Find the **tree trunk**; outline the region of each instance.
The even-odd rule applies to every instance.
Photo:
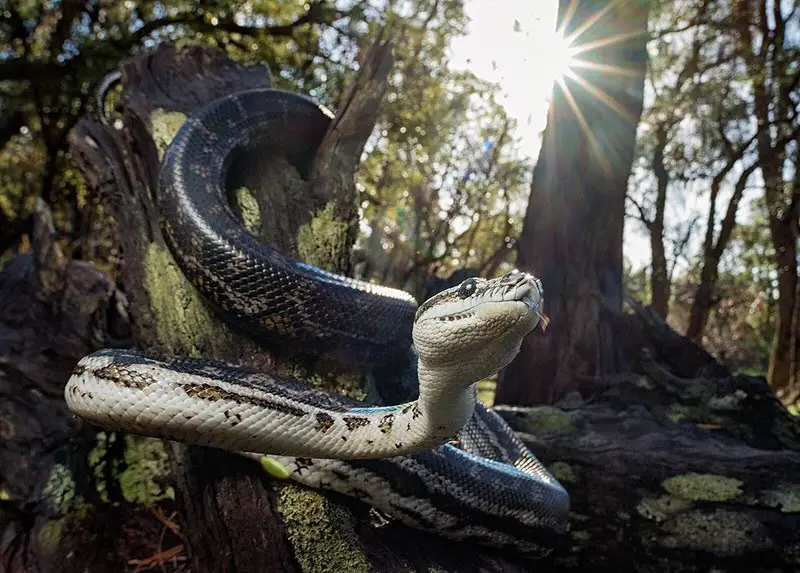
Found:
[[[783,151],[772,146],[769,140],[769,135],[765,134],[758,140],[759,162],[764,182],[768,219],[774,254],[778,286],[778,313],[775,338],[770,361],[768,379],[780,397],[788,403],[794,402],[800,395],[800,366],[796,359],[796,334],[793,330],[795,308],[800,302],[796,297],[798,276],[798,237],[800,236],[798,208],[800,201],[798,185],[794,185],[793,194],[787,203],[782,192],[786,185],[781,172]],[[768,112],[765,108],[762,112],[765,116]]]
[[[797,359],[797,325],[795,316],[800,306],[800,301],[797,297],[798,274],[797,255],[798,244],[797,219],[793,221],[771,221],[772,236],[776,267],[778,271],[778,312],[776,334],[771,355],[768,378],[781,399],[790,405],[800,399],[800,366]]]
[[[711,186],[710,199],[702,257],[700,282],[697,287],[690,311],[689,321],[686,335],[700,345],[714,304],[714,294],[718,277],[719,263],[729,242],[736,224],[736,214],[750,176],[758,166],[757,162],[748,167],[740,174],[728,204],[717,239],[714,238],[716,223],[716,204],[720,189],[726,177],[734,167],[748,147],[749,143],[739,148],[738,152],[730,155],[726,164],[713,178]]]
[[[671,126],[661,125],[657,137],[657,142],[652,163],[657,182],[657,192],[655,204],[655,211],[653,219],[648,225],[649,229],[652,256],[651,273],[651,307],[658,316],[666,318],[668,314],[671,285],[669,278],[664,242],[664,223],[669,176],[664,164],[664,153],[667,143],[668,131]]]
[[[559,23],[567,36],[580,31],[573,45],[599,45],[580,54],[580,58],[600,64],[599,68],[618,67],[633,73],[634,77],[578,68],[579,79],[566,78],[556,83],[541,153],[534,172],[530,198],[518,247],[517,265],[542,278],[546,300],[545,311],[552,320],[546,336],[528,336],[517,359],[501,375],[496,397],[498,403],[524,405],[553,401],[575,387],[577,376],[609,374],[621,368],[613,337],[604,318],[606,311],[619,311],[622,303],[622,239],[626,185],[632,162],[637,123],[641,113],[646,55],[648,2],[638,1],[624,3],[560,0]]]
[[[0,438],[0,572],[123,570],[128,559],[134,557],[140,539],[158,540],[163,527],[135,503],[116,504],[124,500],[120,482],[136,475],[136,460],[121,461],[113,470],[120,480],[112,479],[107,453],[118,448],[96,438],[94,432],[81,431],[81,424],[67,411],[62,390],[71,370],[80,357],[101,346],[127,347],[132,344],[125,297],[105,274],[86,262],[68,260],[58,247],[51,212],[40,198],[34,211],[31,237],[32,253],[14,256],[0,271]],[[125,539],[126,529],[137,532],[137,540],[125,546],[116,545],[119,539]],[[163,543],[175,543],[177,539],[168,532]],[[119,552],[115,555],[107,549],[113,547]]]

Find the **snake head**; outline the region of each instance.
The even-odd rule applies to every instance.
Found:
[[[492,375],[510,363],[519,351],[522,339],[544,319],[542,312],[543,293],[541,281],[528,273],[513,271],[495,279],[469,278],[457,286],[438,293],[422,304],[416,313],[413,331],[414,344],[420,359],[428,367],[446,371],[457,370],[467,384]]]

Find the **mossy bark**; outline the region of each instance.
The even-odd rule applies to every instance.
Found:
[[[130,346],[131,341],[126,299],[106,274],[89,264],[66,259],[57,245],[50,210],[41,201],[34,212],[33,253],[13,257],[0,273],[0,403],[0,571],[120,571],[130,559],[153,553],[151,543],[177,544],[180,540],[169,532],[162,538],[163,528],[146,507],[160,499],[167,509],[172,502],[162,442],[131,436],[124,440],[84,426],[67,411],[63,398],[63,386],[78,358],[102,346]],[[135,539],[125,535],[135,531]]]

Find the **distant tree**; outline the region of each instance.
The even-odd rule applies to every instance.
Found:
[[[738,0],[732,3],[732,21],[738,34],[739,55],[746,68],[752,97],[752,110],[759,128],[756,144],[759,167],[763,179],[768,222],[773,244],[778,287],[778,312],[776,334],[769,369],[769,380],[781,399],[790,404],[800,398],[800,362],[798,355],[797,313],[800,300],[798,296],[798,240],[800,236],[800,187],[796,172],[800,120],[797,111],[800,107],[800,42],[796,25],[800,1],[780,2]]]
[[[687,162],[682,126],[686,121],[689,103],[695,95],[696,81],[700,65],[700,50],[704,40],[695,37],[689,49],[672,47],[668,42],[655,42],[650,48],[649,62],[645,94],[650,100],[644,111],[637,138],[637,159],[639,176],[635,175],[630,181],[628,199],[635,209],[632,217],[643,224],[649,236],[651,252],[650,279],[650,306],[659,316],[666,318],[669,307],[671,281],[665,233],[665,220],[669,187],[686,179]]]
[[[541,152],[534,172],[530,198],[518,246],[517,266],[534,272],[543,279],[546,312],[552,320],[546,336],[528,336],[517,359],[502,373],[496,397],[497,403],[524,404],[553,401],[575,387],[578,377],[615,372],[621,367],[615,349],[615,337],[605,311],[621,311],[623,270],[622,237],[627,182],[632,164],[637,123],[642,110],[646,57],[647,25],[650,3],[643,0],[626,3],[560,0],[557,23],[567,38],[572,37],[574,47],[586,46],[579,56],[585,63],[555,85]]]
[[[716,305],[731,300],[730,291],[734,283],[720,265],[735,232],[738,212],[748,189],[762,189],[767,223],[773,245],[779,316],[769,373],[770,382],[787,403],[800,397],[797,324],[800,306],[798,299],[798,220],[800,216],[800,200],[794,167],[800,132],[800,63],[800,44],[796,24],[800,1],[770,2],[763,0],[661,1],[654,21],[651,66],[656,98],[648,104],[639,144],[646,166],[640,167],[637,180],[657,182],[656,191],[631,194],[635,214],[657,235],[662,229],[665,176],[676,173],[690,189],[709,189],[704,236],[693,242],[700,245],[699,256],[690,274],[696,281],[685,327],[686,335],[698,342],[706,340],[708,323],[722,311]],[[652,301],[659,312],[664,310],[663,249],[651,232],[653,247],[652,276]],[[672,131],[665,131],[670,115],[663,112],[683,105]],[[691,96],[683,99],[679,97],[676,86]],[[674,187],[682,184],[673,177]],[[724,286],[718,282],[725,273]]]
[[[709,351],[735,371],[766,376],[776,329],[778,295],[773,261],[774,255],[765,212],[762,206],[756,204],[756,211],[747,222],[739,223],[733,230],[729,245],[720,261],[715,289],[715,303],[709,312],[701,342]],[[696,266],[674,280],[675,298],[670,315],[670,324],[679,331],[686,331],[694,301],[695,286],[701,269]]]

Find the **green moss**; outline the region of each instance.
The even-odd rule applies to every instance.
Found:
[[[712,501],[717,502],[726,501],[741,495],[742,482],[735,479],[713,474],[706,474],[688,473],[675,476],[660,483],[667,492],[686,500],[697,501]]]
[[[361,375],[357,373],[340,371],[339,367],[335,364],[327,364],[322,361],[312,366],[302,364],[286,362],[275,365],[276,375],[304,381],[315,387],[331,392],[336,392],[363,401],[367,395],[362,386]]]
[[[93,507],[76,493],[76,483],[69,469],[61,464],[55,464],[41,492],[50,511],[59,517],[46,521],[41,527],[37,535],[37,542],[39,549],[43,556],[47,557],[55,555],[61,538],[62,530],[66,527],[72,530],[83,531],[83,523],[90,515]]]
[[[56,553],[61,539],[63,527],[63,519],[48,520],[40,527],[37,537],[37,543],[39,551],[45,559],[52,558]]]
[[[296,557],[304,573],[342,572],[355,573],[368,572],[372,570],[369,561],[364,554],[353,528],[353,518],[347,510],[332,504],[320,493],[292,484],[285,484],[278,489],[278,509],[282,515],[287,528],[287,532]]]
[[[252,233],[256,234],[260,231],[261,221],[260,207],[257,201],[250,191],[246,187],[242,187],[235,190],[234,197],[237,205],[241,214],[244,226],[248,230]]]
[[[108,492],[109,488],[107,481],[109,477],[114,480],[118,478],[119,460],[115,458],[107,456],[108,447],[115,442],[117,438],[117,434],[113,432],[108,432],[101,431],[96,434],[96,445],[88,452],[87,460],[94,477],[95,487],[102,501],[106,503],[110,501]]]
[[[145,259],[145,285],[150,298],[158,338],[168,352],[174,354],[181,354],[197,357],[207,354],[214,354],[210,350],[228,346],[234,342],[226,326],[216,324],[210,310],[195,289],[184,277],[167,250],[154,244],[150,244]]]
[[[527,409],[524,418],[532,433],[536,434],[541,433],[555,432],[574,431],[575,429],[572,425],[571,419],[569,414],[557,408],[546,406]]]
[[[800,486],[793,484],[783,484],[777,489],[764,491],[761,495],[761,502],[766,506],[779,508],[782,513],[800,513]]]
[[[151,116],[152,134],[152,138],[156,146],[159,160],[163,160],[164,156],[169,145],[186,120],[186,115],[179,112],[167,112],[160,109],[156,109]]]
[[[126,435],[124,457],[126,468],[119,476],[120,489],[125,500],[131,503],[142,505],[148,507],[163,499],[174,499],[174,492],[172,487],[163,485],[170,474],[168,464],[168,458],[162,441],[157,439],[130,435]]]
[[[636,505],[636,510],[639,514],[647,519],[660,523],[670,518],[675,515],[692,508],[693,504],[691,501],[670,495],[665,495],[657,498],[645,497]]]
[[[347,239],[347,234],[349,226],[348,222],[339,221],[335,219],[333,202],[327,204],[325,208],[316,212],[309,223],[299,228],[297,237],[298,253],[301,260],[308,264],[327,270],[335,270],[341,258]]]
[[[555,478],[561,482],[570,483],[574,483],[578,481],[578,478],[573,468],[565,462],[558,461],[548,465],[548,468]]]
[[[98,432],[95,447],[89,452],[87,461],[92,470],[97,491],[103,502],[109,502],[109,485],[108,480],[112,480],[118,484],[123,497],[127,502],[148,507],[163,499],[174,499],[174,492],[172,487],[165,484],[170,475],[167,455],[161,440],[111,432]],[[108,448],[119,438],[124,439],[123,459],[108,455]]]
[[[678,515],[664,524],[663,531],[667,534],[659,540],[664,547],[707,551],[720,556],[734,556],[750,551],[769,549],[773,544],[762,524],[748,515],[720,509],[707,513],[696,510]]]
[[[591,534],[587,531],[581,530],[575,530],[568,532],[571,539],[579,543],[585,544],[589,542],[592,538]]]
[[[65,515],[71,511],[75,506],[77,502],[76,489],[76,483],[71,473],[67,467],[61,464],[55,464],[45,485],[42,492],[50,509],[60,515]]]
[[[302,379],[310,381],[313,386],[332,392],[337,392],[362,401],[366,398],[366,394],[361,386],[360,376],[356,374],[340,372],[326,376],[316,374],[312,374]]]
[[[674,422],[679,423],[683,421],[689,417],[690,413],[688,408],[682,405],[676,404],[670,404],[666,411],[666,416]]]

